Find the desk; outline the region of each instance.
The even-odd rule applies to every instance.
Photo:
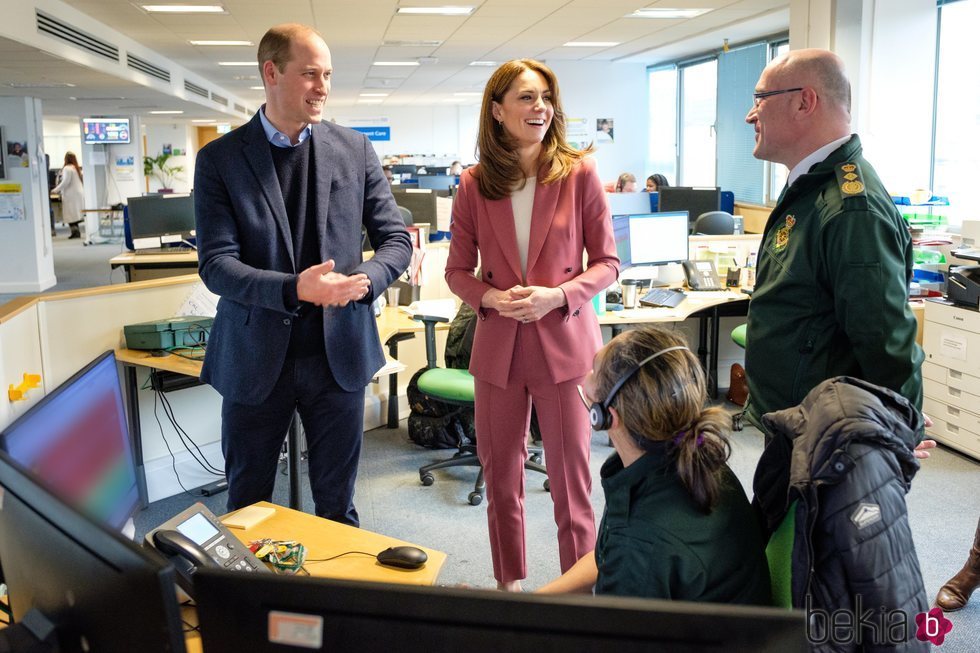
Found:
[[[152,254],[137,254],[133,252],[125,252],[112,257],[109,262],[111,269],[124,268],[127,282],[183,275],[194,273],[198,270],[198,259],[197,252],[192,250],[188,252]]]
[[[687,291],[685,300],[675,308],[641,308],[610,311],[598,316],[600,325],[611,326],[613,337],[621,333],[624,327],[635,324],[680,322],[690,318],[699,318],[699,339],[698,356],[706,372],[708,394],[712,397],[717,397],[718,383],[717,375],[720,317],[725,316],[747,315],[749,297],[738,289],[705,292]]]
[[[229,529],[246,546],[250,541],[265,538],[284,540],[293,539],[305,544],[308,559],[323,559],[349,551],[379,552],[389,547],[404,545],[420,546],[427,554],[428,560],[423,568],[416,570],[402,570],[381,566],[374,558],[358,555],[345,556],[328,562],[308,563],[307,569],[311,576],[338,579],[418,585],[434,585],[447,557],[445,553],[379,534],[324,519],[308,514],[260,501],[257,505],[271,507],[277,511],[274,515],[250,529]],[[188,653],[201,652],[200,635],[194,631],[185,637]],[[196,614],[192,607],[182,610],[185,620],[196,626]]]
[[[187,377],[187,381],[174,390],[202,384],[198,379],[204,362],[173,355],[155,356],[152,351],[117,348],[115,354],[117,361],[123,364],[125,372],[125,392],[129,424],[137,470],[137,483],[141,506],[148,503],[144,465],[136,367],[144,367],[154,370],[169,372]],[[298,415],[294,413],[288,435],[287,455],[289,484],[289,507],[296,509],[302,509],[299,481],[301,451]],[[389,374],[395,376],[406,368],[396,360],[387,359],[384,367],[376,373],[375,378]],[[379,332],[382,327],[379,318]],[[397,405],[397,395],[393,401]]]

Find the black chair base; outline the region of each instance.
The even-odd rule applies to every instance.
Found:
[[[474,466],[480,469],[474,488],[468,495],[468,501],[470,505],[476,506],[482,503],[485,491],[485,483],[484,472],[476,452],[476,444],[465,444],[460,447],[458,452],[451,458],[422,466],[419,470],[420,480],[424,486],[431,486],[434,482],[433,470],[460,466]],[[524,463],[524,469],[538,472],[547,476],[547,470],[541,462],[541,449],[529,448],[529,457]],[[549,490],[550,486],[546,477],[544,484],[544,489]]]

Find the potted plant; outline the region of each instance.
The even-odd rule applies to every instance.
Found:
[[[154,176],[161,184],[160,192],[172,192],[173,188],[173,182],[180,178],[180,173],[184,172],[184,166],[168,164],[168,160],[173,156],[171,153],[162,153],[155,157],[144,156],[144,176]]]

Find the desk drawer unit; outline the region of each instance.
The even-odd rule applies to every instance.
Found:
[[[939,441],[980,460],[980,313],[967,309],[926,301],[923,345],[926,353],[926,360],[922,366],[924,398],[923,410],[935,423],[926,432]]]

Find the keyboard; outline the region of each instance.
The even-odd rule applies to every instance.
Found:
[[[640,298],[640,305],[653,306],[676,307],[684,300],[686,296],[684,292],[667,288],[653,288]]]

